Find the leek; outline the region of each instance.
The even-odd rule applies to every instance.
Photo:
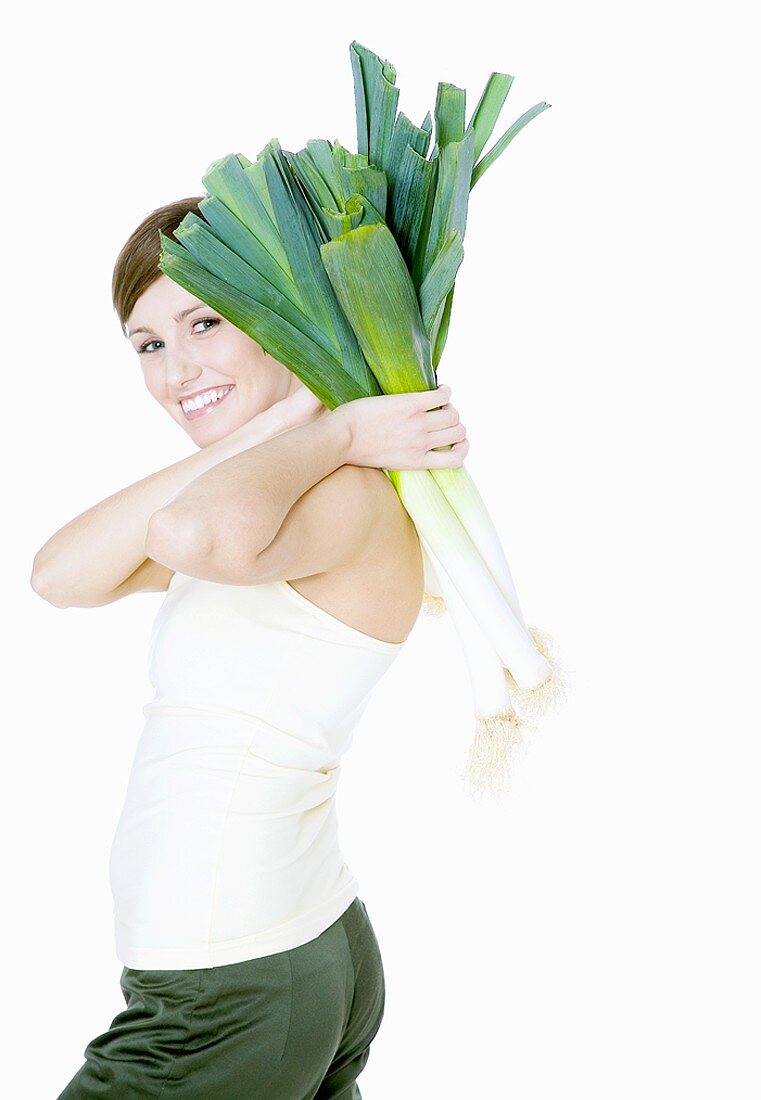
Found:
[[[550,105],[538,104],[518,120],[485,156],[481,157],[514,78],[492,72],[472,118],[465,124],[465,91],[440,82],[434,112],[435,146],[427,159],[433,124],[428,114],[419,128],[398,110],[394,67],[354,41],[350,50],[354,78],[358,153],[352,154],[337,141],[313,140],[293,154],[272,138],[252,162],[239,153],[213,162],[203,178],[208,194],[199,205],[203,218],[189,213],[170,239],[162,235],[160,270],[223,314],[297,375],[329,409],[358,397],[436,389],[436,371],[448,334],[456,275],[463,259],[469,190],[529,119]],[[472,790],[500,791],[524,729],[563,697],[564,679],[552,638],[526,625],[501,542],[478,490],[464,467],[386,472],[417,527],[424,553],[427,606],[435,612],[448,608],[462,645],[473,690],[477,725],[466,771]]]
[[[499,795],[503,790],[510,790],[509,769],[517,750],[523,742],[524,731],[529,723],[518,713],[504,690],[502,662],[481,629],[427,541],[421,536],[428,583],[428,560],[436,563],[436,579],[446,596],[446,605],[455,626],[462,649],[475,701],[476,733],[468,751],[463,776],[474,796],[487,791]]]
[[[321,246],[322,258],[341,306],[352,325],[366,359],[384,393],[410,392],[432,388],[431,354],[412,280],[391,232],[382,222],[356,228]],[[476,526],[469,518],[487,514],[479,496],[464,489],[459,494],[455,486],[468,475],[462,469],[389,471],[391,479],[420,534],[426,538],[520,688],[532,690],[552,681],[552,671],[493,577],[469,531]],[[454,500],[465,499],[471,507],[467,519],[459,514],[442,493],[434,476],[439,472],[450,475],[443,480]],[[368,271],[375,273],[371,280],[366,277]]]

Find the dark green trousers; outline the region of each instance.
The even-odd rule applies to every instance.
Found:
[[[380,949],[363,902],[356,897],[345,913],[318,937],[296,948],[260,958],[210,968],[189,970],[137,970],[124,967],[120,983],[128,1007],[116,1015],[108,1030],[86,1045],[84,1062],[57,1100],[149,1100],[362,1100],[356,1081],[368,1059],[370,1045],[380,1026],[384,1010],[385,988]]]

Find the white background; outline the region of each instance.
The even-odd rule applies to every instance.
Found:
[[[473,190],[449,341],[439,369],[472,441],[467,464],[499,526],[528,622],[552,633],[574,680],[570,702],[538,728],[501,803],[470,801],[458,775],[472,732],[471,688],[450,622],[423,618],[375,694],[344,764],[339,803],[342,843],[381,943],[387,978],[386,1015],[360,1083],[365,1100],[491,1097],[529,1100],[759,1096],[758,713],[758,549],[750,528],[758,513],[758,400],[750,397],[758,372],[758,178],[750,172],[758,136],[757,50],[736,5],[556,3],[490,6],[471,2],[446,16],[441,5],[275,6],[266,18],[252,5],[131,2],[128,6],[26,5],[6,28],[3,241],[5,603],[3,989],[15,1023],[3,1074],[22,1066],[25,1098],[52,1100],[81,1065],[85,1045],[124,1007],[113,943],[107,859],[149,690],[144,652],[161,594],[144,594],[97,610],[57,610],[28,585],[33,554],[62,524],[114,491],[191,453],[192,443],[151,399],[110,304],[111,268],[124,239],[152,208],[203,191],[200,178],[211,161],[234,151],[253,157],[275,135],[292,151],[317,136],[357,149],[349,43],[356,39],[396,65],[401,109],[418,123],[433,106],[439,79],[467,88],[470,114],[492,69],[516,77],[495,136],[537,101],[553,105],[526,127]]]

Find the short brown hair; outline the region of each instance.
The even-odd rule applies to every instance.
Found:
[[[162,273],[158,266],[161,251],[159,230],[174,240],[174,231],[187,213],[191,211],[200,216],[199,203],[204,196],[181,199],[160,207],[152,211],[134,230],[120,251],[114,267],[112,279],[112,302],[125,335],[127,320],[140,296]]]

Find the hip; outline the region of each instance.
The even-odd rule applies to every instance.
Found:
[[[314,939],[289,950],[236,963],[191,970],[146,970],[124,967],[120,983],[127,1007],[115,1017],[109,1029],[91,1041],[85,1049],[85,1063],[57,1100],[72,1100],[99,1095],[98,1082],[109,1081],[110,1096],[126,1099],[156,1095],[194,1100],[261,1098],[285,1100],[308,1095],[336,1068],[337,1051],[359,1050],[358,1070],[381,1023],[385,1001],[385,982],[379,945],[364,903],[356,896],[342,914]]]

